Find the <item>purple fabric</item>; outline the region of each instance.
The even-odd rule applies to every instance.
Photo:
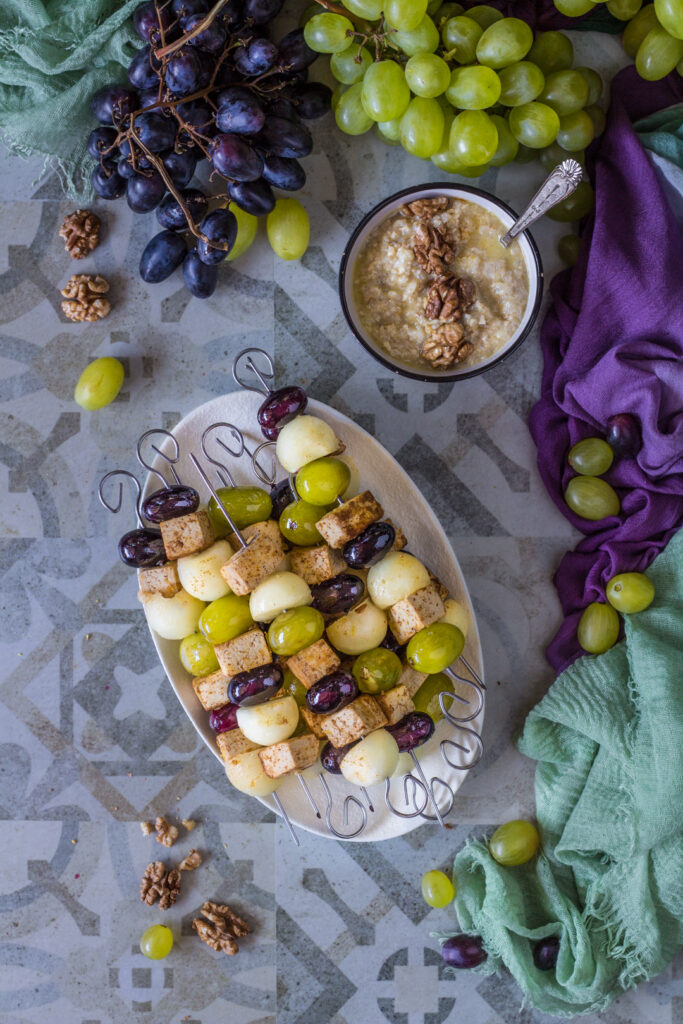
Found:
[[[558,673],[582,653],[575,636],[580,612],[591,602],[604,600],[604,585],[616,572],[645,570],[683,522],[683,238],[649,160],[629,121],[683,99],[682,79],[671,76],[660,83],[644,83],[630,66],[614,78],[606,130],[592,152],[597,207],[583,230],[581,254],[576,266],[557,275],[551,285],[553,303],[541,328],[541,344],[544,361],[541,397],[530,414],[530,430],[537,446],[540,475],[558,508],[586,537],[562,559],[554,579],[566,619],[545,653]],[[635,459],[616,459],[604,478],[617,489],[622,503],[621,515],[594,523],[578,518],[564,503],[563,492],[573,473],[567,465],[567,453],[572,444],[587,436],[603,436],[607,418],[622,411],[636,414],[642,423],[643,447]]]

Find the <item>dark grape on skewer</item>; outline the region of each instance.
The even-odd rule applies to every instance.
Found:
[[[119,541],[119,554],[124,563],[134,568],[147,568],[162,565],[168,561],[165,551],[161,531],[144,528],[138,528],[125,534]]]
[[[287,423],[305,411],[308,399],[305,391],[300,386],[285,386],[269,394],[258,410],[257,418],[263,434],[269,440],[276,440],[280,430]]]
[[[142,504],[141,511],[144,518],[155,524],[196,511],[199,506],[199,494],[195,489],[186,485],[179,484],[158,490],[149,495]]]

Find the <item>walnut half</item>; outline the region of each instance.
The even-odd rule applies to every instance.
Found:
[[[427,272],[438,276],[442,276],[449,273],[448,265],[455,259],[455,251],[452,241],[431,224],[420,222],[416,227],[413,239],[413,251],[416,259],[422,268]]]
[[[430,221],[433,216],[446,210],[450,203],[450,199],[446,196],[439,196],[435,197],[414,200],[402,205],[399,209],[399,213],[406,217],[414,216],[423,221]]]
[[[473,350],[473,344],[464,340],[464,330],[460,323],[455,322],[434,328],[428,328],[428,335],[421,348],[421,354],[424,359],[431,363],[434,368],[445,369],[458,362],[462,362]]]
[[[192,926],[202,941],[216,951],[221,951],[230,956],[235,955],[239,948],[236,939],[249,934],[250,928],[248,924],[231,910],[227,905],[220,905],[212,901],[208,901],[203,904],[200,912],[207,920],[197,917],[193,919]]]
[[[105,317],[109,314],[111,307],[110,301],[104,296],[109,290],[109,284],[101,275],[78,274],[72,275],[67,284],[61,293],[67,301],[61,302],[62,310],[69,320],[80,322],[93,322]]]
[[[59,231],[59,236],[64,239],[67,252],[76,260],[83,259],[98,246],[101,222],[97,216],[88,210],[78,209],[66,217]]]
[[[163,816],[158,816],[155,821],[156,838],[157,842],[168,848],[174,844],[179,835],[179,831],[177,827],[170,824]]]
[[[152,907],[158,901],[160,909],[165,910],[174,904],[180,892],[181,882],[181,875],[178,869],[168,870],[165,864],[161,861],[155,861],[148,865],[141,881],[140,892],[141,901]]]

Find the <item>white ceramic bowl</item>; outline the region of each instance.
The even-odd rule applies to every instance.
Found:
[[[439,370],[417,368],[394,359],[365,331],[360,322],[353,293],[353,283],[355,262],[369,235],[378,225],[405,203],[421,199],[446,195],[474,203],[495,214],[501,221],[505,231],[513,224],[517,217],[513,210],[490,193],[470,186],[435,183],[428,186],[411,187],[394,194],[373,208],[361,221],[351,236],[342,257],[339,278],[339,289],[342,308],[351,330],[364,347],[385,367],[403,376],[424,381],[452,382],[466,379],[486,371],[518,348],[529,333],[537,317],[541,302],[543,289],[543,270],[539,251],[533,238],[527,230],[519,235],[517,240],[523,254],[530,284],[526,307],[520,325],[505,345],[488,359],[474,366],[461,369]]]

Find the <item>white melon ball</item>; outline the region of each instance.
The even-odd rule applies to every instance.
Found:
[[[386,634],[387,628],[387,615],[370,601],[365,601],[340,618],[327,625],[327,636],[331,644],[341,653],[352,655],[358,655],[379,646]]]
[[[190,635],[197,632],[199,618],[205,606],[204,602],[182,590],[172,597],[167,598],[157,593],[150,594],[142,593],[139,596],[146,614],[149,627],[162,638],[176,640],[181,640]]]
[[[278,436],[276,447],[276,455],[283,468],[288,472],[296,472],[303,466],[319,458],[330,455],[338,451],[340,443],[333,430],[327,423],[318,417],[310,415],[300,415],[283,426]]]
[[[391,776],[396,768],[399,755],[399,748],[393,737],[385,729],[378,729],[353,746],[341,761],[341,771],[346,780],[358,786],[372,786]]]
[[[216,600],[230,593],[231,589],[221,574],[220,569],[234,553],[232,546],[225,540],[220,540],[203,551],[178,559],[177,566],[180,581],[184,589],[194,597],[207,602]]]
[[[369,595],[377,606],[382,609],[390,607],[415,592],[429,585],[430,581],[429,573],[423,564],[414,556],[401,551],[391,551],[369,570],[367,585]]]
[[[468,608],[463,604],[452,598],[448,598],[444,603],[445,610],[445,614],[440,621],[452,624],[460,630],[466,639],[471,623],[470,614]]]
[[[306,605],[311,605],[313,599],[309,586],[301,577],[291,571],[280,571],[272,574],[251,592],[249,605],[251,614],[253,619],[258,622],[271,622],[283,611]]]
[[[229,781],[237,789],[242,792],[255,797],[265,797],[274,791],[284,779],[272,779],[266,775],[257,750],[253,750],[231,757],[226,763],[225,770]]]
[[[295,731],[299,722],[299,709],[292,695],[268,701],[260,705],[240,707],[236,714],[238,726],[249,740],[262,746],[268,746],[282,741],[289,738]]]

